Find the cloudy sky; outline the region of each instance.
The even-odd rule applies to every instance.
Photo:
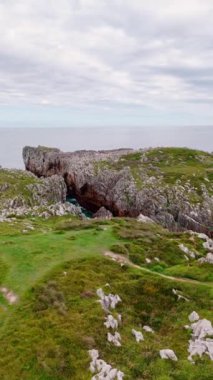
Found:
[[[31,126],[125,125],[130,126],[141,125],[213,125],[213,0],[207,0],[38,0],[0,0],[0,126]]]

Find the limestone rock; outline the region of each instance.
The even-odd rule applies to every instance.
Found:
[[[139,331],[137,331],[134,329],[132,329],[132,333],[135,338],[137,343],[139,343],[139,342],[144,340],[143,334]]]
[[[164,349],[160,350],[160,355],[161,359],[169,359],[175,361],[177,361],[178,360],[176,355],[175,354],[173,350],[169,349]]]
[[[109,380],[123,380],[124,376],[124,373],[116,368],[114,368],[103,360],[99,358],[99,351],[94,349],[89,351],[89,355],[91,359],[90,366],[90,372],[93,374],[97,374],[92,377],[92,380],[104,380],[102,379]]]
[[[143,325],[143,330],[145,330],[145,331],[150,333],[154,333],[154,330],[149,326],[145,325],[144,327]]]
[[[107,327],[106,328],[110,329],[108,328],[116,329],[118,328],[118,324],[119,324],[117,319],[115,319],[112,315],[108,315],[106,318],[106,322],[103,324]]]
[[[189,321],[192,322],[198,321],[200,317],[199,316],[197,312],[193,311],[188,317]]]
[[[207,257],[200,258],[198,261],[202,263],[206,263],[213,264],[213,253],[211,252],[210,252],[205,256]]]
[[[113,214],[108,210],[104,207],[101,207],[93,216],[93,218],[102,219],[111,219],[113,216]]]
[[[121,297],[120,299],[119,295],[112,295],[114,294],[105,295],[105,294],[101,288],[99,289],[98,289],[96,293],[100,299],[99,301],[102,307],[105,312],[109,312],[109,309],[115,309],[115,308],[120,301],[121,303]]]
[[[29,147],[25,147],[23,151],[23,156],[26,169],[40,177],[44,176],[49,177],[56,174],[62,176],[65,180],[68,189],[68,193],[74,194],[82,206],[95,212],[103,206],[115,216],[125,216],[136,217],[140,214],[144,215],[154,221],[160,223],[164,226],[170,229],[189,229],[201,233],[207,233],[212,234],[208,227],[212,224],[213,206],[213,198],[207,189],[207,185],[203,183],[200,190],[202,194],[202,202],[194,204],[191,200],[192,196],[197,194],[194,186],[188,180],[183,184],[178,181],[171,186],[163,181],[163,177],[159,171],[160,169],[152,163],[147,163],[148,159],[145,150],[141,151],[124,150],[104,151],[79,151],[71,153],[63,153],[56,149],[52,149],[41,147],[35,148]],[[137,153],[141,154],[141,162],[146,162],[152,170],[155,170],[155,175],[150,176],[145,169],[138,172],[139,179],[144,185],[139,189],[130,167],[122,156]]]
[[[116,347],[120,347],[121,345],[121,338],[120,334],[116,331],[114,335],[110,333],[107,333],[107,338],[108,342],[113,343]]]
[[[142,214],[139,214],[138,218],[137,219],[138,222],[147,223],[154,223],[154,221],[150,218]]]

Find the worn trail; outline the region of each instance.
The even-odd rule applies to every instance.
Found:
[[[155,272],[151,270],[144,267],[142,267],[131,262],[126,256],[109,251],[105,251],[107,252],[104,252],[104,256],[111,258],[114,261],[120,264],[121,265],[127,265],[133,268],[138,269],[142,271],[150,273],[150,274],[158,276],[164,278],[168,280],[179,282],[205,286],[212,287],[213,287],[213,283],[211,282],[203,282],[191,279],[169,276],[165,275],[161,273]]]

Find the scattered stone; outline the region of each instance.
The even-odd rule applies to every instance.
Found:
[[[121,345],[121,338],[120,334],[116,331],[114,335],[110,333],[107,334],[107,338],[108,342],[113,343],[115,346],[120,347]]]
[[[139,342],[144,340],[143,334],[139,331],[137,331],[134,329],[132,329],[132,333],[135,338],[138,344]]]
[[[3,295],[6,300],[7,300],[10,305],[11,305],[15,304],[18,300],[18,296],[16,294],[9,290],[5,287],[1,287],[0,290],[0,291]]]
[[[175,289],[172,289],[173,294],[177,296],[178,297],[178,301],[182,299],[188,302],[190,300],[182,294],[183,293]]]
[[[119,295],[112,295],[114,294],[105,295],[102,289],[101,288],[97,290],[97,294],[100,299],[99,301],[102,307],[105,312],[109,312],[109,309],[115,309],[115,308],[120,301],[121,303],[121,297],[120,299]]]
[[[147,223],[155,223],[154,220],[149,217],[142,214],[139,214],[138,218],[137,219],[138,222]]]
[[[105,219],[107,220],[112,219],[113,215],[111,212],[104,207],[101,207],[93,216],[93,218],[98,219]]]
[[[205,249],[210,251],[213,252],[213,240],[212,239],[208,239],[207,241],[203,243],[203,246]]]
[[[187,247],[183,244],[179,244],[179,247],[185,254],[194,259],[196,257],[196,253],[192,251]]]
[[[152,333],[154,333],[154,330],[150,327],[146,325],[144,327],[143,325],[143,329],[147,332]]]
[[[106,327],[106,328],[110,329],[108,328],[117,329],[118,327],[118,320],[113,317],[112,315],[108,315],[105,319],[106,319],[106,323],[105,321],[104,324]]]
[[[160,355],[161,359],[169,359],[175,361],[177,361],[178,360],[176,355],[175,354],[173,350],[169,349],[164,349],[160,350]]]
[[[192,329],[192,333],[191,338],[189,341],[189,346],[188,351],[189,353],[188,360],[193,362],[193,357],[197,355],[201,358],[203,354],[207,354],[210,358],[210,360],[213,360],[213,339],[209,337],[213,337],[213,329],[212,325],[210,321],[206,319],[203,319],[199,320],[199,315],[195,312],[194,312],[190,314],[189,319],[191,322],[195,321],[197,322],[192,323],[190,327],[188,327]]]
[[[202,263],[206,263],[213,264],[213,253],[209,252],[206,256],[207,257],[203,257],[198,260],[198,261]]]
[[[209,239],[207,235],[203,233],[199,233],[197,234],[198,238],[199,238],[203,240],[208,240]]]
[[[198,320],[199,320],[200,317],[199,316],[197,312],[193,311],[188,317],[188,318],[190,322],[194,322]]]

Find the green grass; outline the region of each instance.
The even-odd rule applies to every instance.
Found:
[[[174,185],[178,180],[184,185],[188,180],[191,186],[195,187],[195,194],[192,201],[197,202],[199,201],[201,192],[201,185],[204,183],[211,195],[213,192],[212,184],[213,178],[213,155],[209,153],[186,148],[155,148],[149,150],[144,153],[140,152],[135,152],[121,156],[119,160],[115,162],[109,161],[101,161],[95,164],[96,172],[105,168],[108,169],[120,170],[127,166],[129,167],[138,189],[144,188],[144,178],[154,176],[160,179],[162,186],[169,185]]]
[[[183,259],[183,254],[177,246],[181,242],[203,255],[202,241],[188,234],[177,234],[171,233],[157,225],[139,223],[130,219],[115,219],[111,221],[82,221],[68,217],[57,217],[46,220],[39,218],[20,219],[13,225],[0,222],[0,283],[20,295],[18,305],[9,306],[1,295],[0,300],[0,379],[5,380],[69,380],[88,380],[92,378],[88,370],[89,363],[88,350],[92,348],[98,349],[102,358],[125,373],[125,380],[211,380],[213,365],[207,357],[195,360],[197,364],[193,365],[187,361],[189,333],[183,326],[188,323],[188,314],[195,310],[203,317],[212,318],[211,312],[213,296],[210,265],[199,266],[195,261],[190,262],[190,267]],[[97,301],[96,290],[101,286],[105,291],[120,294],[122,302],[116,310],[122,314],[123,322],[120,332],[122,337],[122,348],[116,348],[106,342],[106,330],[103,324],[105,315]],[[104,257],[102,253],[110,248],[121,253],[141,266],[142,270],[120,265]],[[154,335],[144,332],[145,341],[137,345],[131,334],[131,328],[139,329],[145,324],[150,325],[155,331]],[[177,363],[160,360],[158,351],[163,348],[172,348],[179,358]],[[178,301],[176,296],[171,292],[173,288],[180,290],[191,302]],[[187,278],[185,283],[161,277],[157,271],[165,274]],[[189,267],[196,268],[192,277],[204,284],[187,282]],[[159,256],[160,262],[149,265],[144,262],[145,257],[155,258]],[[32,225],[35,229],[25,234],[21,232],[26,225]],[[146,273],[142,268],[152,270]]]

